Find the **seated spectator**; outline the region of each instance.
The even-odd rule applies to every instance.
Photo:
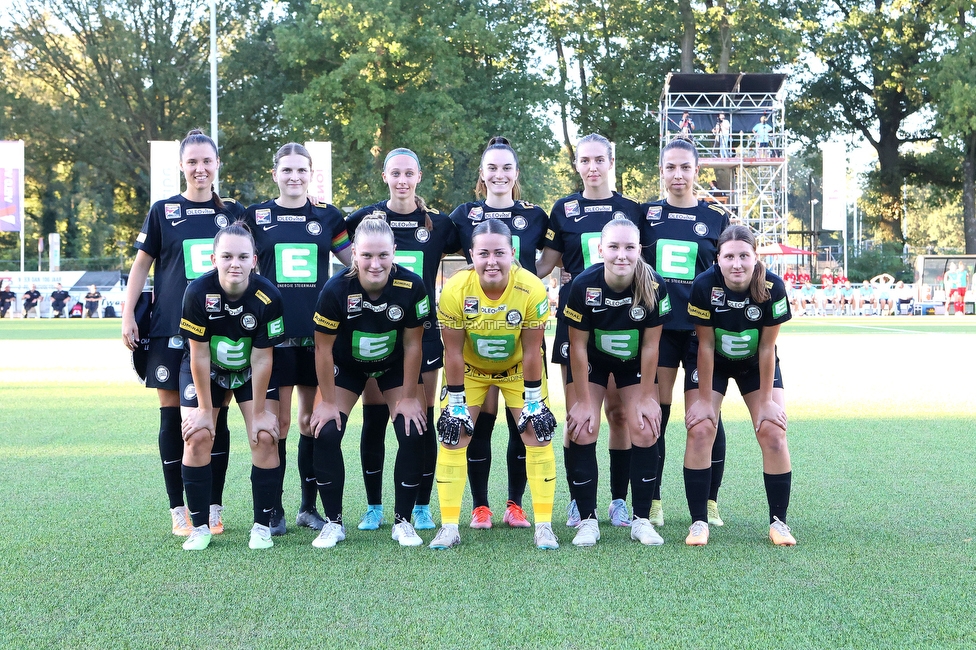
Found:
[[[43,301],[43,297],[37,289],[35,284],[32,283],[29,290],[26,291],[23,295],[23,307],[24,309],[23,318],[28,318],[31,310],[33,310],[36,318],[40,318],[39,314],[40,310],[39,305]]]
[[[896,315],[900,315],[904,314],[908,315],[913,314],[915,295],[915,291],[912,287],[907,285],[902,281],[898,281],[895,286],[893,293],[894,300],[896,301]]]
[[[878,306],[878,300],[872,284],[866,279],[858,289],[856,297],[856,310],[863,315],[870,315],[876,313]]]
[[[797,293],[797,307],[799,312],[805,314],[808,307],[812,307],[815,316],[818,307],[816,289],[808,280]]]
[[[849,280],[841,267],[837,267],[833,273],[833,284],[838,287],[842,286],[842,285]]]
[[[829,282],[822,288],[821,294],[820,309],[825,316],[827,312],[826,307],[831,305],[831,309],[836,316],[839,313],[840,297],[837,287]]]
[[[800,269],[797,274],[797,277],[796,281],[799,286],[801,286],[812,281],[810,274],[806,269]]]
[[[856,308],[855,301],[855,292],[851,283],[848,279],[839,287],[840,304],[843,312],[847,313],[847,307],[850,307],[852,314]]]
[[[824,269],[821,273],[820,282],[823,288],[829,285],[833,285],[833,272],[829,267]]]
[[[789,286],[797,286],[797,275],[793,270],[793,266],[787,266],[786,270],[782,277],[783,281]]]
[[[64,290],[61,283],[56,283],[55,289],[51,295],[51,312],[48,318],[60,318],[65,317],[65,308],[70,296],[69,292]]]
[[[101,318],[99,307],[100,308],[102,296],[94,284],[89,286],[89,291],[85,297],[85,312],[87,318]]]
[[[16,293],[12,291],[10,283],[8,281],[0,292],[0,318],[5,317],[8,312],[12,307],[16,298]]]

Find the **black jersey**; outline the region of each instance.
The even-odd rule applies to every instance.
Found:
[[[459,231],[461,247],[468,262],[471,263],[470,250],[473,229],[484,220],[492,218],[501,220],[509,227],[512,233],[516,259],[522,267],[536,274],[536,252],[545,246],[545,237],[548,226],[548,215],[539,207],[527,202],[518,200],[510,208],[498,209],[487,206],[484,201],[466,203],[457,207],[450,216]]]
[[[239,372],[250,367],[251,349],[256,348],[268,348],[279,342],[284,333],[282,297],[275,286],[267,279],[255,274],[250,275],[247,289],[241,298],[231,301],[220,286],[216,268],[193,281],[186,288],[182,306],[181,333],[189,339],[210,343],[211,367],[225,371]]]
[[[25,310],[30,309],[36,307],[38,303],[41,298],[41,293],[36,290],[29,290],[24,293],[23,297]]]
[[[643,216],[641,220],[641,242],[646,260],[666,281],[674,312],[674,319],[664,328],[671,330],[694,330],[694,324],[688,317],[687,307],[694,278],[712,266],[716,260],[718,236],[729,226],[729,215],[720,208],[702,201],[692,208],[677,208],[662,200],[643,204],[641,208]]]
[[[70,297],[69,292],[63,289],[59,290],[52,291],[51,297],[52,303],[59,304],[63,305]]]
[[[192,202],[180,194],[153,204],[134,245],[154,258],[154,298],[149,337],[171,337],[180,333],[180,305],[188,283],[213,269],[211,258],[214,237],[219,230],[241,218],[245,208],[231,199],[223,199],[224,207],[219,210],[213,201]]]
[[[645,330],[665,323],[671,319],[671,305],[665,284],[661,278],[654,273],[654,287],[656,298],[656,306],[652,311],[645,305],[634,305],[633,291],[615,292],[606,284],[604,266],[601,262],[592,266],[577,276],[572,284],[566,306],[563,311],[567,324],[573,328],[590,332],[587,352],[591,363],[598,362],[602,356],[618,361],[628,361],[636,358],[640,351]]]
[[[312,320],[315,302],[321,289],[329,277],[330,252],[338,253],[350,245],[343,215],[336,207],[326,204],[313,205],[309,200],[300,208],[282,208],[273,199],[263,203],[249,206],[245,212],[244,219],[251,229],[257,246],[260,274],[274,283],[281,293],[284,301],[285,338],[311,338],[313,334]]]
[[[688,312],[693,323],[712,327],[715,332],[715,363],[725,365],[743,362],[757,363],[758,348],[763,328],[778,325],[791,319],[791,315],[785,285],[780,277],[766,270],[766,285],[770,293],[770,300],[759,304],[752,302],[749,292],[736,292],[727,287],[719,267],[715,265],[697,277],[693,283]]]
[[[347,227],[350,237],[354,237],[355,229],[363,219],[372,217],[385,219],[393,231],[396,246],[395,259],[396,264],[422,277],[428,295],[433,299],[435,292],[436,279],[442,255],[459,252],[461,245],[457,229],[449,217],[429,207],[427,212],[418,209],[409,214],[400,214],[388,208],[388,201],[383,201],[354,212],[347,219]],[[433,227],[433,232],[426,228],[426,218],[429,214]]]
[[[626,218],[640,226],[641,211],[638,204],[615,191],[610,198],[595,200],[585,199],[581,192],[558,200],[553,207],[549,219],[549,228],[546,234],[545,245],[561,253],[563,269],[574,277],[590,266],[603,261],[598,250],[602,228],[611,220],[617,218]]]
[[[0,291],[0,303],[8,306],[12,304],[13,300],[16,299],[16,293],[8,290]]]
[[[431,318],[431,302],[420,276],[398,265],[394,265],[386,286],[377,299],[371,299],[361,285],[357,276],[344,272],[332,277],[326,284],[319,295],[314,314],[315,331],[337,336],[333,346],[333,358],[336,364],[355,367],[367,373],[384,371],[403,360],[403,333],[405,329],[420,327]]]

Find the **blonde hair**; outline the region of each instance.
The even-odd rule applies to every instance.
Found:
[[[372,236],[385,236],[395,247],[395,239],[394,234],[390,226],[384,219],[372,217],[368,217],[363,219],[356,229],[353,238],[353,245],[354,247],[361,243],[365,238]],[[346,272],[349,277],[357,276],[360,270],[358,266],[356,255],[353,255],[351,260],[350,267]]]
[[[651,312],[657,307],[657,293],[654,286],[658,283],[652,268],[643,258],[639,254],[635,266],[634,277],[630,288],[633,294],[634,306],[642,304]],[[601,231],[601,244],[606,239],[608,231],[613,228],[624,227],[638,235],[639,242],[640,230],[633,222],[625,218],[618,218],[608,222]]]
[[[761,303],[768,301],[770,297],[769,289],[766,285],[766,267],[757,254],[756,263],[750,285],[750,294],[754,302]],[[749,227],[742,225],[731,225],[718,237],[717,248],[720,256],[722,246],[729,241],[741,241],[747,243],[756,254],[757,244],[754,234]]]

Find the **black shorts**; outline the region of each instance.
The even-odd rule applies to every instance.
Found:
[[[721,364],[715,364],[713,371],[712,389],[724,396],[727,391],[730,378],[735,381],[742,396],[760,389],[760,372],[758,360],[756,362],[731,365]],[[778,357],[775,362],[773,388],[784,388]],[[694,390],[698,388],[698,374],[696,369],[686,376],[692,380]],[[688,385],[686,379],[686,391]]]
[[[289,346],[285,347],[277,346],[273,350],[274,356],[273,374],[274,382],[277,386],[300,386],[317,387],[315,364],[315,346]]]
[[[211,407],[218,408],[222,407],[228,391],[232,391],[238,404],[253,401],[253,392],[252,371],[250,367],[240,372],[235,372],[211,367]],[[181,364],[179,376],[180,396],[180,403],[182,407],[196,408],[198,404],[197,395],[190,368],[190,354],[185,354]],[[266,400],[279,401],[279,392],[273,376],[267,390]]]
[[[690,372],[689,368],[694,369],[697,364],[698,341],[695,330],[674,330],[664,329],[661,334],[658,363],[659,367],[676,369],[683,364],[686,374]]]
[[[368,379],[374,378],[380,391],[384,392],[403,386],[403,364],[402,358],[386,369],[368,372],[353,364],[334,366],[335,380],[335,385],[362,396]]]
[[[609,377],[613,376],[617,389],[639,384],[641,380],[639,357],[628,361],[623,361],[602,356],[597,359],[595,364],[591,362],[588,365],[588,382],[602,386],[606,388],[609,383]],[[567,386],[573,382],[572,367],[567,364]]]
[[[146,387],[174,391],[181,390],[180,378],[181,366],[184,354],[184,337],[179,335],[171,337],[155,337],[150,339],[149,344],[147,367]]]
[[[554,339],[553,352],[551,358],[551,362],[555,364],[570,366],[569,347],[569,328],[562,314],[563,308],[568,301],[569,297],[569,291],[572,283],[568,283],[560,286],[559,297],[559,304],[556,315],[556,326]]]
[[[423,358],[421,364],[421,373],[435,371],[443,367],[444,346],[440,336],[440,331],[435,322],[433,326],[424,330],[422,345],[422,350]]]

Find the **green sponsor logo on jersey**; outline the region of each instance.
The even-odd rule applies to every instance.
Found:
[[[772,313],[774,318],[779,318],[787,312],[788,307],[786,298],[785,297],[775,302],[772,306]]]
[[[250,336],[237,341],[221,336],[214,336],[210,342],[211,356],[214,363],[229,370],[242,370],[250,366],[250,359],[252,342]]]
[[[211,257],[213,250],[213,238],[208,239],[188,239],[183,241],[183,249],[185,269],[185,275],[188,280],[196,279],[213,268]]]
[[[629,360],[636,357],[639,349],[639,331],[635,329],[612,331],[601,330],[597,328],[594,332],[596,349],[610,356],[623,360]]]
[[[420,276],[423,277],[424,267],[424,251],[401,251],[397,250],[394,256],[394,262]]]
[[[668,295],[663,298],[659,303],[659,315],[663,316],[671,312],[670,296]]]
[[[484,336],[473,333],[470,334],[472,348],[479,357],[492,361],[497,361],[509,358],[513,355],[515,348],[515,335]]]
[[[544,318],[548,314],[550,310],[550,306],[549,302],[548,297],[539,302],[536,308],[538,318]]]
[[[520,257],[520,239],[518,235],[513,235],[512,238],[513,242],[514,254],[514,259],[519,261]]]
[[[416,310],[417,318],[420,319],[424,318],[429,315],[430,311],[430,306],[429,297],[425,296],[422,301],[416,303]]]
[[[284,331],[283,322],[283,317],[279,317],[268,323],[267,330],[269,339],[283,335]]]
[[[740,332],[731,332],[715,327],[716,351],[726,358],[733,360],[748,358],[755,355],[758,349],[759,333],[758,329],[751,329]]]
[[[656,253],[657,271],[665,278],[692,281],[695,277],[695,269],[698,252],[698,243],[666,239],[657,240]]]
[[[275,245],[276,280],[280,283],[316,283],[318,279],[317,274],[318,250],[317,244],[296,244],[280,243]]]
[[[599,247],[601,236],[600,232],[594,233],[586,233],[582,234],[580,239],[583,256],[584,268],[588,268],[594,264],[601,263],[604,261],[599,251]]]
[[[373,333],[354,331],[352,337],[353,351],[353,357],[360,361],[376,361],[381,360],[391,355],[397,341],[397,331],[382,333]]]

